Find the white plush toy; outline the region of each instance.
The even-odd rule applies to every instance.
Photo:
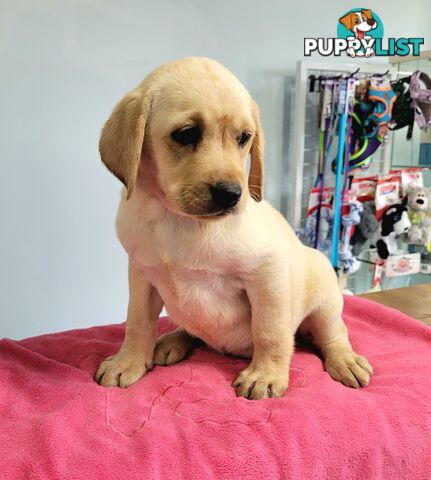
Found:
[[[412,225],[408,233],[406,239],[409,243],[420,244],[426,246],[428,251],[431,251],[431,193],[426,187],[413,187],[408,190],[408,196],[409,218]]]

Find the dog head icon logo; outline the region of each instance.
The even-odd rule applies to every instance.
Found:
[[[362,8],[350,10],[343,15],[339,20],[337,31],[338,38],[344,38],[350,40],[350,46],[347,50],[347,54],[352,57],[361,56],[370,57],[376,54],[373,47],[375,39],[383,37],[383,26],[382,22],[376,13],[369,9]]]

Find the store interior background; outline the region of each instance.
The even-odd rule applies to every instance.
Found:
[[[239,77],[259,103],[267,139],[266,162],[266,198],[279,208],[283,189],[288,189],[290,179],[282,174],[286,154],[282,145],[285,102],[280,84],[287,78],[294,79],[296,63],[303,58],[303,37],[331,37],[335,35],[338,18],[354,4],[332,0],[320,3],[309,0],[301,2],[281,0],[158,1],[71,0],[67,2],[52,0],[6,2],[2,0],[0,12],[0,105],[2,187],[0,191],[0,215],[2,226],[0,245],[0,310],[2,317],[0,336],[19,338],[41,333],[124,321],[127,303],[127,259],[114,234],[114,219],[119,198],[120,184],[101,164],[97,148],[100,129],[117,101],[155,67],[164,62],[188,55],[210,56],[223,63]],[[382,0],[369,2],[364,8],[375,9],[384,23],[385,37],[425,37],[424,49],[430,48],[429,0]]]

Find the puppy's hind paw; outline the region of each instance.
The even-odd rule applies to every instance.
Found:
[[[199,340],[189,335],[188,333],[181,329],[176,329],[175,331],[162,335],[158,338],[154,352],[153,359],[154,365],[167,366],[177,363],[184,359],[200,342]]]

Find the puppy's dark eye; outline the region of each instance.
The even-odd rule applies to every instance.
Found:
[[[238,144],[241,148],[245,146],[250,138],[251,136],[252,135],[248,132],[244,132],[237,138]]]
[[[355,23],[358,24],[361,22],[359,18],[357,17],[356,16]]]
[[[196,126],[191,127],[186,127],[176,130],[171,133],[171,138],[177,143],[182,146],[197,146],[197,145],[201,139],[202,133],[200,128]]]

